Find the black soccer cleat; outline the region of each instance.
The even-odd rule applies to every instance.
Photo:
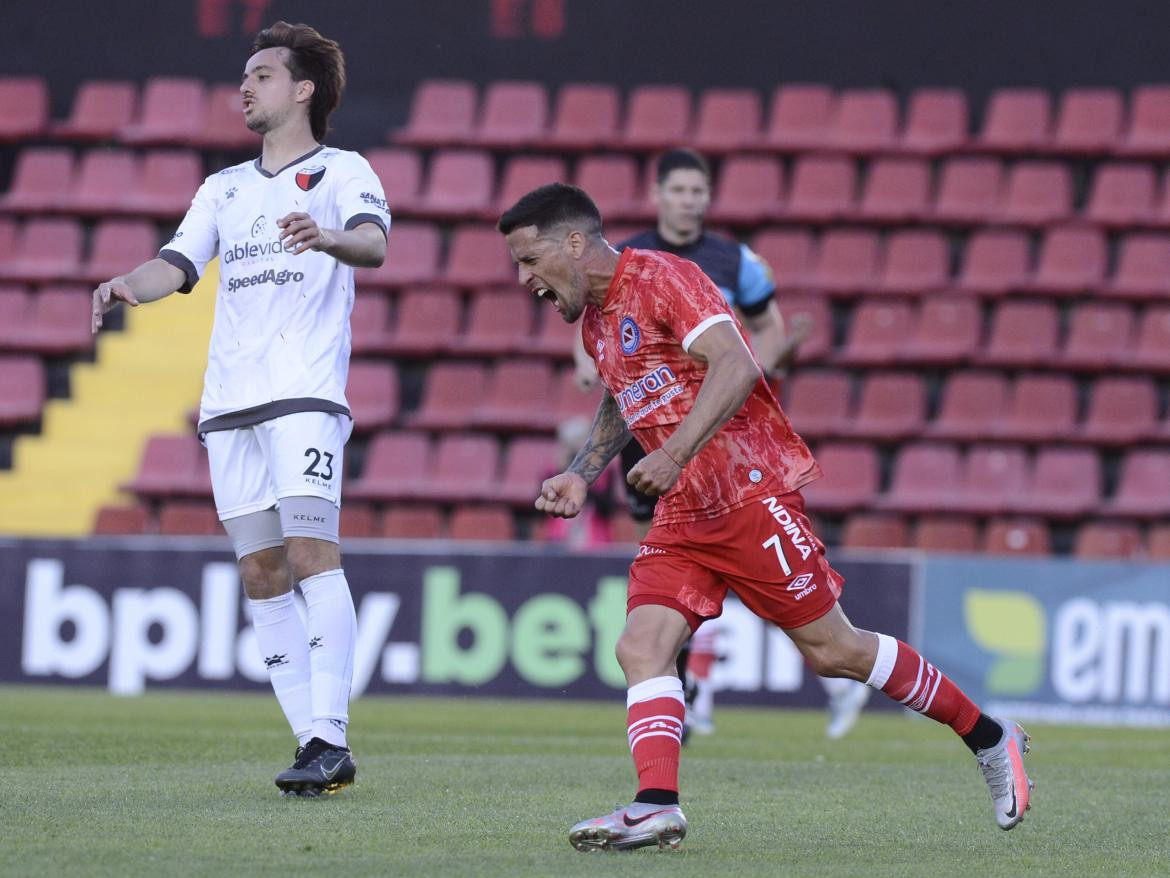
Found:
[[[353,783],[356,775],[356,766],[349,749],[331,744],[315,736],[303,747],[298,747],[293,765],[278,775],[274,781],[284,796],[316,797],[323,794],[331,795],[346,786]]]

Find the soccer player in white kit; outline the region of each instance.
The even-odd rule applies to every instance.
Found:
[[[344,446],[353,426],[344,393],[351,345],[349,318],[354,298],[353,266],[380,266],[385,256],[390,217],[380,181],[360,154],[322,145],[346,82],[341,48],[307,25],[278,22],[256,35],[240,86],[246,125],[263,136],[262,156],[207,177],[175,235],[155,259],[98,286],[93,295],[93,331],[100,329],[103,315],[121,300],[133,306],[192,289],[211,258],[220,255],[220,277],[198,428],[208,451],[217,512],[234,544],[259,646],[277,697],[299,743],[294,764],[275,779],[285,795],[316,796],[352,783],[356,770],[346,737],[356,631],[356,614],[340,559],[338,529]],[[293,602],[293,583],[299,583],[307,606],[307,627]]]

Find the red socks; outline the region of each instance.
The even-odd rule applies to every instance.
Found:
[[[677,677],[666,676],[648,679],[628,689],[628,738],[638,777],[638,790],[654,789],[677,792],[680,750],[685,708],[681,683]]]
[[[980,716],[980,710],[955,684],[908,645],[887,635],[878,634],[879,642],[877,659],[866,684],[882,691],[891,698],[911,709],[949,726],[960,736],[968,735]]]

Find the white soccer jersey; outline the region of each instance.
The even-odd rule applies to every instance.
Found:
[[[299,411],[332,411],[350,414],[344,394],[351,346],[350,315],[354,298],[353,269],[324,253],[309,251],[296,255],[282,250],[276,221],[291,212],[307,212],[321,228],[350,229],[370,221],[387,231],[391,220],[382,186],[366,160],[354,152],[322,146],[272,174],[262,170],[258,159],[227,168],[205,179],[174,237],[161,251],[159,256],[187,274],[181,292],[189,292],[213,256],[220,254],[220,278],[200,412],[200,432],[240,427]]]

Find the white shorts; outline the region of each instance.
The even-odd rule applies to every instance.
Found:
[[[352,430],[352,420],[341,413],[302,412],[283,416],[251,426],[207,433],[204,440],[208,451],[213,494],[219,519],[225,520],[271,508],[283,497],[312,496],[326,499],[340,507],[344,446]]]

